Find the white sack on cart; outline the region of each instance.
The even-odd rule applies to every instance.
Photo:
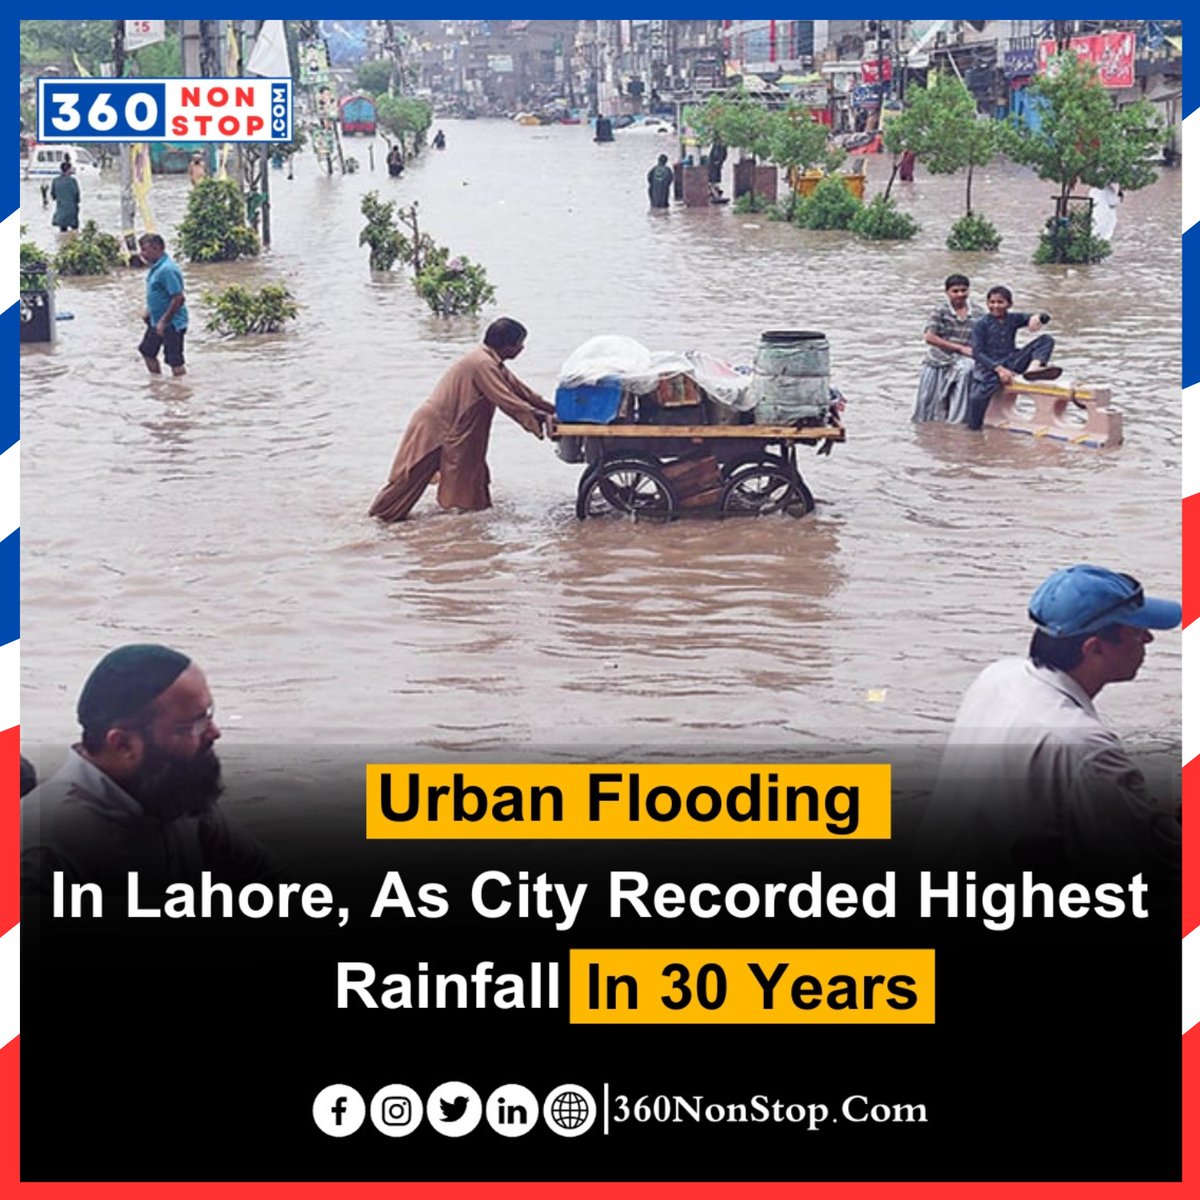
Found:
[[[633,338],[622,335],[601,335],[588,340],[564,360],[558,383],[569,388],[594,383],[606,378],[615,379],[627,390],[637,394],[645,394],[654,390],[661,378],[678,374],[690,377],[715,400],[738,411],[745,411],[752,406],[748,396],[749,375],[739,373],[732,364],[701,351],[676,352],[672,351],[653,352]]]
[[[560,369],[559,384],[568,387],[594,384],[604,377],[618,380],[623,388],[636,394],[643,394],[653,391],[663,376],[692,373],[692,365],[684,355],[673,352],[653,352],[632,338],[621,335],[601,335],[588,340],[569,355]]]

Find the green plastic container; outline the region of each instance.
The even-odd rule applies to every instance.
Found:
[[[755,400],[755,424],[784,424],[823,417],[829,406],[830,381],[829,343],[823,333],[812,331],[769,331],[762,334],[754,365],[754,376],[750,386],[750,394]]]

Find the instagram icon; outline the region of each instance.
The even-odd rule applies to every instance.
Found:
[[[386,1136],[393,1138],[405,1137],[420,1125],[424,1114],[423,1101],[413,1089],[403,1084],[390,1084],[377,1091],[370,1103],[370,1116],[375,1128]]]

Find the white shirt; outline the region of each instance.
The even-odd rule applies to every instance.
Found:
[[[1103,721],[1086,692],[1067,673],[1013,657],[990,665],[975,679],[964,696],[944,754],[938,781],[920,832],[921,852],[964,861],[959,865],[1035,866],[1044,855],[1060,863],[1064,855],[1073,863],[1115,863],[1136,870],[1152,865],[1177,869],[1179,822],[1150,799],[1144,778],[1117,736]]]
[[[1094,237],[1108,241],[1112,240],[1117,220],[1117,207],[1121,197],[1117,183],[1111,183],[1103,188],[1091,188],[1088,193],[1093,203],[1092,218],[1092,232]]]

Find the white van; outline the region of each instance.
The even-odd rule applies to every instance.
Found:
[[[35,143],[30,148],[28,158],[21,161],[21,178],[28,179],[50,180],[61,174],[61,165],[65,157],[69,156],[75,172],[79,177],[98,176],[100,168],[94,157],[84,148],[66,144]]]

